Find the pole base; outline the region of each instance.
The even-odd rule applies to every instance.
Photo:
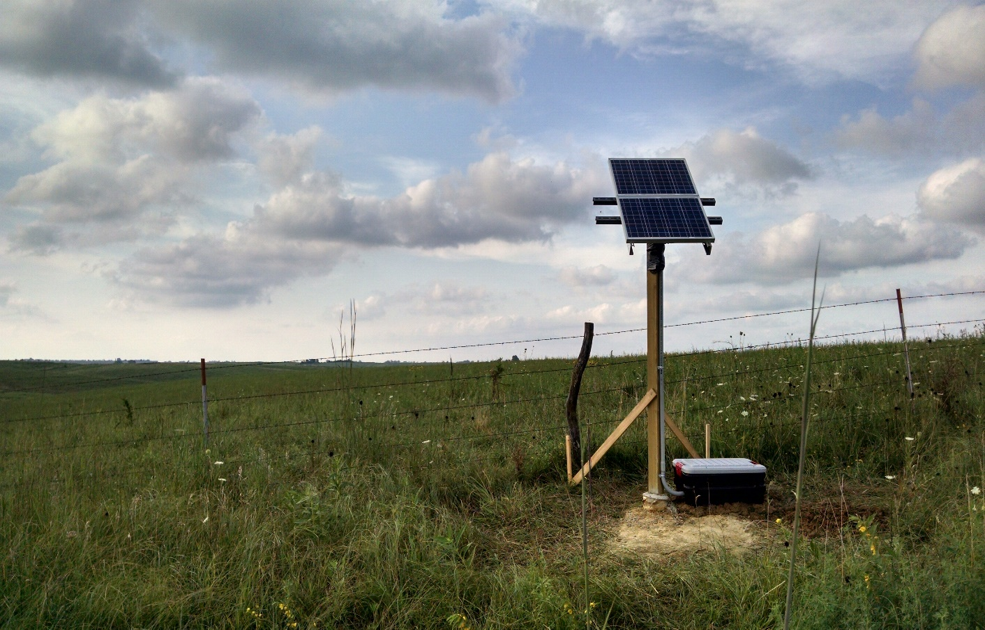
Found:
[[[670,503],[671,499],[668,495],[648,492],[643,493],[643,509],[649,511],[660,511],[665,510]]]

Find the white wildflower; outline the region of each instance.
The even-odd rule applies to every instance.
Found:
[[[905,438],[906,441],[914,441],[915,439],[915,438],[907,436]]]
[[[979,495],[981,491],[979,487],[975,486],[976,487],[971,488],[970,492],[974,495]]]
[[[887,475],[884,477],[888,480],[892,480],[896,479],[896,476],[894,475]]]

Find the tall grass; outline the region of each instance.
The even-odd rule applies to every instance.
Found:
[[[7,627],[137,627],[284,628],[293,627],[446,628],[463,623],[472,628],[585,627],[580,491],[565,483],[564,405],[571,366],[569,359],[488,364],[428,365],[355,366],[340,384],[338,365],[211,366],[209,377],[211,435],[209,452],[203,451],[197,365],[70,366],[0,363],[0,547],[0,625]],[[917,396],[908,404],[899,344],[817,346],[812,369],[811,435],[803,488],[806,542],[798,598],[798,627],[975,627],[985,616],[982,603],[985,493],[985,442],[982,367],[985,339],[979,334],[911,343]],[[667,358],[667,411],[693,436],[712,422],[716,455],[751,457],[769,466],[770,503],[754,516],[771,536],[757,554],[740,557],[721,551],[662,559],[630,557],[606,550],[622,512],[636,506],[645,475],[646,443],[643,427],[633,427],[594,470],[587,512],[592,559],[590,623],[616,628],[768,627],[782,624],[788,533],[803,384],[802,347],[673,356]],[[596,359],[585,374],[579,411],[594,436],[605,436],[643,393],[645,364],[639,356]],[[683,448],[670,441],[668,457],[682,456]]]
[[[817,297],[817,281],[820,256],[820,245],[819,243],[815,264],[810,320],[808,345],[804,375],[804,386],[800,428],[800,440],[798,454],[798,463],[794,494],[795,504],[786,595],[784,618],[784,630],[789,629],[792,620],[796,571],[796,556],[799,540],[799,530],[801,519],[803,481],[810,423],[810,413],[812,364],[817,326],[820,318],[820,312],[823,301],[823,292],[819,301]]]

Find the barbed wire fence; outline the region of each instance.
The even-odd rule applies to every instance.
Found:
[[[467,460],[471,465],[498,464],[521,470],[536,439],[547,445],[532,456],[563,463],[565,381],[572,367],[560,360],[538,363],[536,367],[506,363],[458,365],[459,375],[366,382],[375,368],[359,369],[358,379],[339,370],[326,370],[320,375],[336,381],[316,387],[219,395],[208,399],[212,410],[211,451],[239,464],[257,466],[259,459],[243,454],[264,444],[293,449],[294,457],[325,458],[339,466],[370,469],[399,464],[408,470],[431,470],[450,458]],[[131,483],[133,471],[165,449],[200,449],[201,432],[193,424],[201,402],[185,384],[198,376],[199,366],[163,370],[156,366],[138,374],[62,381],[42,386],[13,387],[0,391],[5,412],[0,429],[7,436],[0,451],[0,491],[112,479]],[[665,381],[670,394],[667,412],[691,430],[697,426],[687,418],[714,423],[718,443],[728,446],[730,437],[758,434],[776,437],[776,430],[800,424],[782,405],[797,398],[802,364],[796,354],[780,353],[770,365],[753,367],[742,359],[761,349],[795,349],[802,341],[786,339],[737,348],[707,349],[669,355],[668,364],[681,363],[685,375]],[[619,357],[594,359],[587,369],[601,375],[580,395],[590,403],[585,414],[595,435],[604,435],[643,391],[645,358]],[[818,382],[818,392],[831,398],[866,387],[873,396],[905,405],[905,376],[901,373],[900,348],[849,342],[840,355],[815,361],[817,367],[856,369],[859,361],[881,362],[889,378],[850,383]],[[919,360],[981,350],[985,341],[985,319],[970,318],[913,324],[908,329],[938,329],[946,326],[973,325],[975,333],[961,336],[942,334],[919,348]],[[580,339],[581,334],[367,353],[352,359]],[[134,405],[139,395],[126,388],[187,389],[186,397]],[[306,363],[302,360],[210,365],[208,371],[219,373]],[[794,309],[668,325],[673,328],[801,313],[810,309]],[[86,392],[110,389],[124,404],[111,408],[86,408]],[[824,335],[817,340],[833,345],[887,331],[884,327]],[[134,452],[132,465],[107,467],[101,463],[122,448]],[[767,374],[776,377],[774,391],[748,392],[751,380]],[[690,373],[692,362],[711,356],[720,359],[709,374]],[[983,295],[985,290],[912,296],[908,300]],[[883,422],[886,412],[870,410],[854,414],[854,421]],[[59,409],[54,413],[28,414],[37,396],[45,397],[44,405]],[[645,432],[630,430],[627,448],[644,448]],[[891,298],[832,305],[825,309],[846,308],[897,300]],[[540,426],[530,426],[521,419],[530,414],[557,419]],[[945,394],[925,386],[918,396],[938,400]],[[597,336],[632,334],[645,328],[598,332]],[[150,455],[140,454],[141,447],[158,449]],[[248,444],[243,436],[262,436]],[[525,395],[506,396],[511,389]]]

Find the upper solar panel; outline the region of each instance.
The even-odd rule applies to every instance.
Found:
[[[684,159],[635,159],[609,158],[610,165],[616,188],[617,195],[697,195],[696,190]]]

